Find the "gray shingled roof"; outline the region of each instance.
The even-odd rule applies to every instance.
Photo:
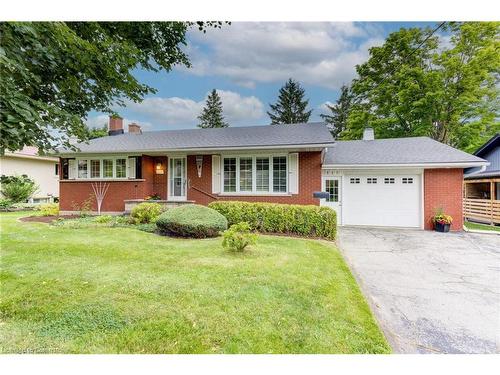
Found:
[[[328,148],[325,158],[324,165],[348,165],[381,164],[457,163],[464,163],[485,162],[485,160],[454,148],[427,137],[414,137],[410,138],[403,138],[383,139],[367,141],[363,140],[345,141],[337,141],[334,146]]]
[[[216,149],[240,147],[263,147],[313,145],[319,145],[332,144],[334,141],[328,129],[324,123],[311,123],[307,124],[281,125],[219,128],[215,129],[194,129],[145,132],[141,134],[126,134],[98,138],[85,143],[75,145],[80,149],[80,153],[109,153],[132,152],[163,151],[189,149]],[[66,150],[59,150],[65,155],[73,152]]]

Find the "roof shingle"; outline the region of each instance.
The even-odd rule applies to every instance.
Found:
[[[398,164],[451,163],[465,163],[484,162],[485,160],[454,148],[427,137],[412,137],[408,138],[402,138],[382,139],[367,141],[363,140],[345,141],[337,141],[333,147],[328,147],[324,164],[331,165]]]

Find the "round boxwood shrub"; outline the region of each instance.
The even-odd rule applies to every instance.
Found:
[[[216,211],[207,207],[199,205],[185,205],[170,209],[160,215],[156,222],[159,231],[163,234],[184,237],[198,238],[213,237],[218,236],[220,232],[227,229],[227,220],[223,215]]]

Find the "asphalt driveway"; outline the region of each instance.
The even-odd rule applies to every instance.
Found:
[[[445,234],[428,231],[395,229],[340,228],[338,243],[395,352],[402,353],[500,353],[500,235],[463,233],[449,233]]]

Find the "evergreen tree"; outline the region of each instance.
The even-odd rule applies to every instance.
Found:
[[[228,127],[228,123],[224,121],[223,112],[222,102],[220,96],[214,88],[211,93],[207,96],[206,104],[198,118],[200,122],[197,127],[204,128],[223,128]]]
[[[304,98],[305,90],[301,87],[299,83],[290,78],[286,83],[279,91],[278,103],[274,104],[270,104],[271,112],[267,112],[271,119],[271,124],[290,124],[305,123],[309,120],[312,110],[307,111],[306,109],[310,100]]]
[[[347,121],[354,97],[349,87],[350,86],[343,85],[341,88],[341,94],[334,105],[326,105],[331,112],[331,114],[321,114],[320,116],[324,119],[331,131],[332,135],[335,139],[339,138],[340,134],[347,128]]]

